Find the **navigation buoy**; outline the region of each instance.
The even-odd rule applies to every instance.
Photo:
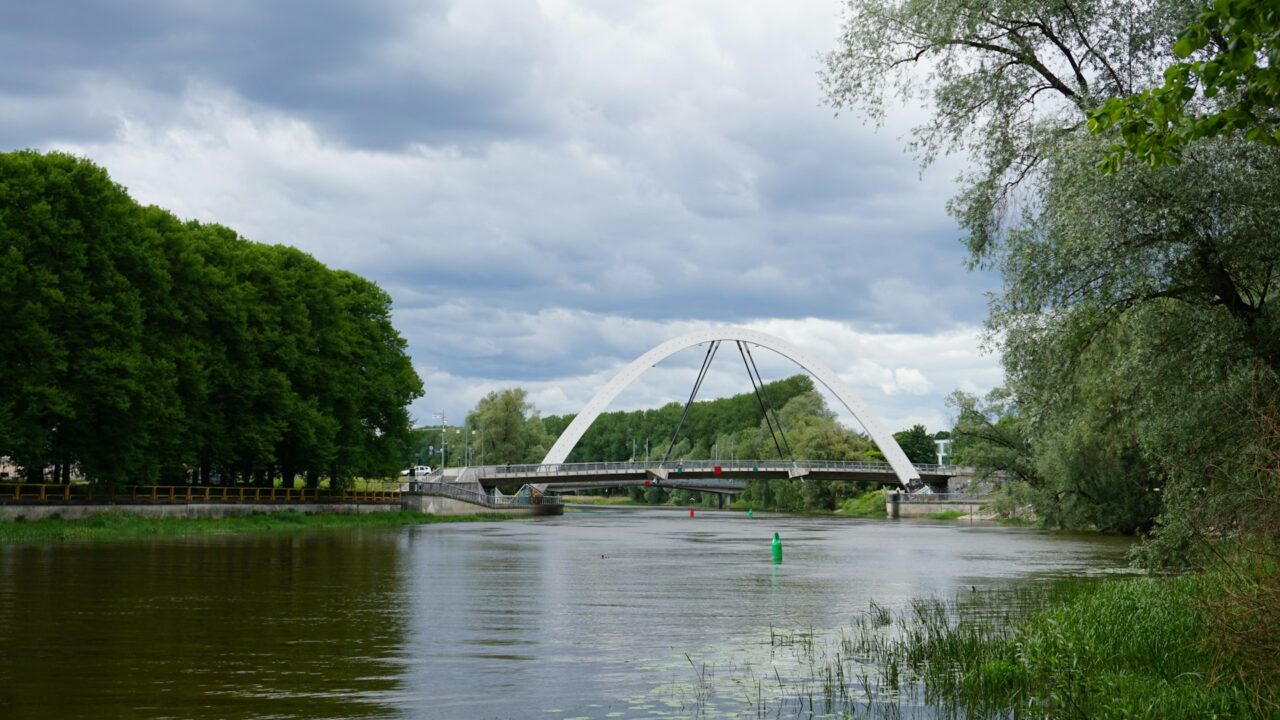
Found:
[[[694,508],[691,507],[689,511],[689,515],[690,519],[695,517],[695,512]]]
[[[783,560],[783,556],[782,543],[779,534],[775,532],[772,543],[772,559],[774,564],[781,564]]]
[[[750,507],[748,510],[748,516],[749,518],[753,518],[753,511]]]

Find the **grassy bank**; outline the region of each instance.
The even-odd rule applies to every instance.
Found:
[[[561,498],[564,503],[607,506],[649,506],[650,504],[641,500],[634,500],[624,495],[605,496],[595,495],[562,495]]]
[[[877,489],[856,497],[845,500],[838,511],[841,514],[849,517],[870,518],[886,518],[886,492],[882,489]]]
[[[907,611],[891,617],[879,610],[858,623],[841,644],[845,658],[861,658],[880,670],[883,688],[908,696],[920,692],[927,703],[964,717],[1089,718],[1217,718],[1280,717],[1273,679],[1239,674],[1224,662],[1219,643],[1211,636],[1210,600],[1222,594],[1221,578],[1214,574],[1181,577],[1112,580],[1054,592],[1043,592],[1015,603],[999,596],[966,598],[964,603],[917,602]]]
[[[275,513],[264,513],[218,518],[154,518],[122,513],[106,513],[79,520],[48,519],[0,523],[0,545],[9,544],[80,541],[103,541],[153,539],[169,537],[274,533],[372,527],[391,527],[422,524],[508,519],[506,515],[478,514],[459,516],[444,516],[402,511],[355,514],[331,513],[300,513],[293,509]]]
[[[771,628],[766,644],[771,650],[761,673],[757,662],[730,660],[717,665],[687,656],[694,682],[674,685],[671,692],[701,714],[735,713],[757,717],[941,718],[993,719],[1112,720],[1204,718],[1280,718],[1280,683],[1274,650],[1280,627],[1252,617],[1246,628],[1265,637],[1247,646],[1226,638],[1216,618],[1224,613],[1214,602],[1233,593],[1218,574],[1172,578],[1085,579],[987,592],[964,590],[952,601],[922,600],[895,612],[874,603],[851,626],[832,634]]]

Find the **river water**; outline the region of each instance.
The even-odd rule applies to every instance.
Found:
[[[1044,582],[1056,577],[1114,572],[1123,567],[1127,543],[1113,539],[948,523],[835,519],[721,513],[631,509],[571,510],[561,518],[289,535],[0,548],[0,718],[591,718],[755,716],[747,678],[778,675],[779,684],[794,681],[795,667],[777,653],[770,633],[834,632],[867,610],[871,601],[898,608],[915,598]],[[769,545],[775,531],[784,539],[784,563],[772,565]]]

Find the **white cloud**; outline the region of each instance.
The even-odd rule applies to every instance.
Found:
[[[816,319],[795,321],[770,320],[745,323],[747,327],[774,334],[810,352],[836,372],[889,428],[898,429],[921,423],[935,431],[950,425],[941,399],[956,388],[988,390],[1002,381],[997,359],[980,351],[981,329],[970,325],[935,334],[862,332],[842,323]],[[514,381],[497,377],[455,375],[430,367],[422,367],[429,393],[414,406],[419,419],[446,408],[451,417],[459,417],[487,392],[502,386],[522,386],[544,414],[576,413],[622,367],[656,345],[678,335],[718,323],[707,322],[650,322],[571,311],[507,316],[492,326],[519,329],[502,341],[504,354],[517,355],[530,364],[544,358],[553,368],[566,366],[561,357],[581,356],[577,372]],[[647,371],[616,400],[612,408],[624,411],[686,401],[705,350],[694,347]],[[707,399],[750,391],[750,385],[737,354],[729,351],[719,354],[698,398]],[[793,362],[763,349],[754,356],[766,381],[804,372]],[[857,427],[857,421],[830,395],[820,388],[845,423]]]
[[[490,389],[521,384],[546,413],[574,412],[623,364],[670,337],[709,324],[747,324],[810,350],[842,375],[890,427],[945,424],[941,396],[953,389],[982,390],[999,382],[998,362],[976,350],[988,276],[965,274],[956,229],[942,208],[956,166],[943,164],[921,176],[895,138],[921,116],[919,108],[895,109],[882,134],[820,106],[816,59],[838,33],[838,4],[666,0],[637,4],[581,0],[549,0],[523,5],[483,1],[318,10],[310,24],[348,22],[360,32],[329,28],[343,46],[280,43],[264,28],[287,27],[268,5],[249,8],[191,25],[178,8],[148,20],[188,28],[203,50],[102,37],[111,54],[74,42],[86,54],[49,78],[47,96],[29,97],[0,80],[1,113],[0,136],[28,137],[96,159],[137,198],[191,218],[222,223],[257,241],[292,245],[379,282],[395,299],[395,317],[429,391],[413,408],[420,422],[441,410],[457,420]],[[693,351],[651,371],[618,401],[626,409],[684,400],[701,355]],[[708,397],[742,392],[745,379],[726,357],[707,380]],[[231,37],[250,32],[257,66],[226,52],[206,53],[214,36]],[[786,361],[761,354],[762,372],[775,379],[796,372]],[[57,117],[77,117],[82,125],[57,127]],[[176,79],[156,68],[186,68]]]

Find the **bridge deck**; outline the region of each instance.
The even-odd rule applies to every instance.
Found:
[[[647,479],[660,482],[679,479],[688,481],[710,479],[796,479],[803,478],[839,481],[896,483],[896,475],[888,463],[853,461],[808,461],[750,460],[721,461],[698,460],[694,461],[650,461],[471,466],[460,472],[487,487],[501,484],[574,485],[589,482],[596,486],[612,481],[623,485]],[[943,483],[951,477],[972,474],[972,469],[963,467],[917,463],[915,467],[924,482],[931,484]],[[436,470],[431,479],[439,478],[442,471]]]

